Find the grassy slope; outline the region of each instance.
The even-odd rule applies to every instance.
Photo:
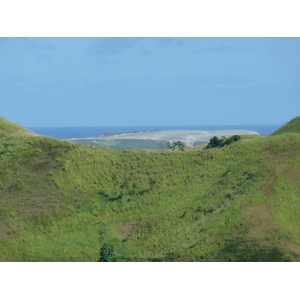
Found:
[[[15,123],[11,122],[7,120],[2,117],[0,117],[0,137],[3,137],[7,135],[7,134],[22,135],[22,136],[26,135],[33,136],[37,136],[37,134],[27,129],[26,129],[19,125]]]
[[[155,151],[119,151],[70,143],[44,137],[20,135],[2,130],[6,136],[0,136],[0,261],[98,261],[100,246],[104,243],[112,245],[119,260],[128,261],[275,261],[300,261],[300,220],[299,182],[300,176],[300,134],[288,133],[266,137],[246,138],[227,147],[219,149],[202,150],[202,145],[183,152]],[[1,119],[1,128],[9,126]]]
[[[272,135],[276,135],[281,134],[294,132],[296,133],[300,133],[300,118],[299,116],[292,119],[292,120],[285,125],[280,128],[273,133]]]

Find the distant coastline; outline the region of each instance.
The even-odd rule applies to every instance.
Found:
[[[83,127],[28,127],[28,129],[38,134],[45,136],[61,139],[79,138],[88,137],[93,137],[100,136],[106,134],[113,134],[123,132],[135,132],[154,130],[219,130],[232,130],[236,129],[251,130],[255,131],[261,135],[268,135],[278,129],[282,125],[278,124],[274,125],[201,125],[195,126],[197,125],[167,126],[161,126],[157,125],[151,126],[105,126]]]
[[[119,150],[125,150],[137,148],[141,148],[162,149],[166,148],[166,142],[181,141],[187,148],[195,146],[195,142],[198,145],[208,143],[215,135],[219,138],[228,137],[235,135],[260,135],[256,132],[251,130],[234,129],[232,130],[206,130],[208,131],[200,130],[159,130],[137,131],[132,132],[110,133],[95,137],[73,138],[67,140],[72,142],[103,147],[107,147]]]

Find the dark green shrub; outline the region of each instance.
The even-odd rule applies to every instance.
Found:
[[[240,140],[241,138],[242,137],[238,135],[234,135],[228,138],[225,138],[224,136],[220,139],[216,136],[215,136],[211,139],[206,147],[206,149],[218,147],[222,147],[226,145],[228,145],[232,143]]]
[[[106,244],[105,244],[101,247],[100,252],[100,258],[98,262],[117,262],[117,259],[114,253],[114,249],[113,247]]]
[[[179,257],[179,255],[175,253],[166,253],[164,256],[164,261],[169,262],[173,262],[175,260]]]
[[[220,146],[221,140],[216,136],[214,136],[211,140],[210,138],[209,145],[208,143],[207,148],[211,148],[218,147]]]

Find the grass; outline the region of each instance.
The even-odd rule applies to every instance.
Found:
[[[203,150],[203,145],[181,151],[157,150],[151,149],[143,150],[120,151],[71,143],[45,137],[24,135],[19,128],[14,132],[2,121],[3,137],[0,137],[0,216],[1,226],[0,261],[98,261],[100,248],[105,243],[113,247],[119,261],[299,261],[300,249],[299,221],[300,217],[299,197],[300,159],[299,154],[300,138],[298,133],[286,133],[267,137],[243,136],[242,140],[220,149]]]
[[[15,123],[11,122],[7,120],[2,117],[0,117],[0,138],[4,137],[8,134],[20,135],[24,135],[37,136],[37,134],[27,129],[26,129],[19,125]]]
[[[272,134],[272,135],[276,135],[281,134],[294,132],[295,133],[300,133],[300,117],[298,116],[297,116],[280,128],[273,133]]]

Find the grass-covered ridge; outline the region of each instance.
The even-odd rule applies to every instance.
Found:
[[[39,136],[27,136],[8,133],[0,139],[0,261],[98,261],[101,246],[105,244],[113,248],[118,261],[300,261],[300,199],[300,188],[298,183],[300,178],[300,134],[288,133],[265,137],[251,137],[243,136],[242,140],[222,148],[204,150],[202,145],[183,152],[162,150],[132,151],[120,151],[71,143]]]
[[[292,132],[296,133],[300,133],[300,116],[297,116],[280,128],[273,133],[271,134],[274,135],[286,133],[290,133]]]
[[[2,117],[0,117],[0,137],[4,137],[7,134],[27,135],[37,135],[37,134],[27,129],[26,129],[19,125],[15,123],[11,122],[7,120]]]

